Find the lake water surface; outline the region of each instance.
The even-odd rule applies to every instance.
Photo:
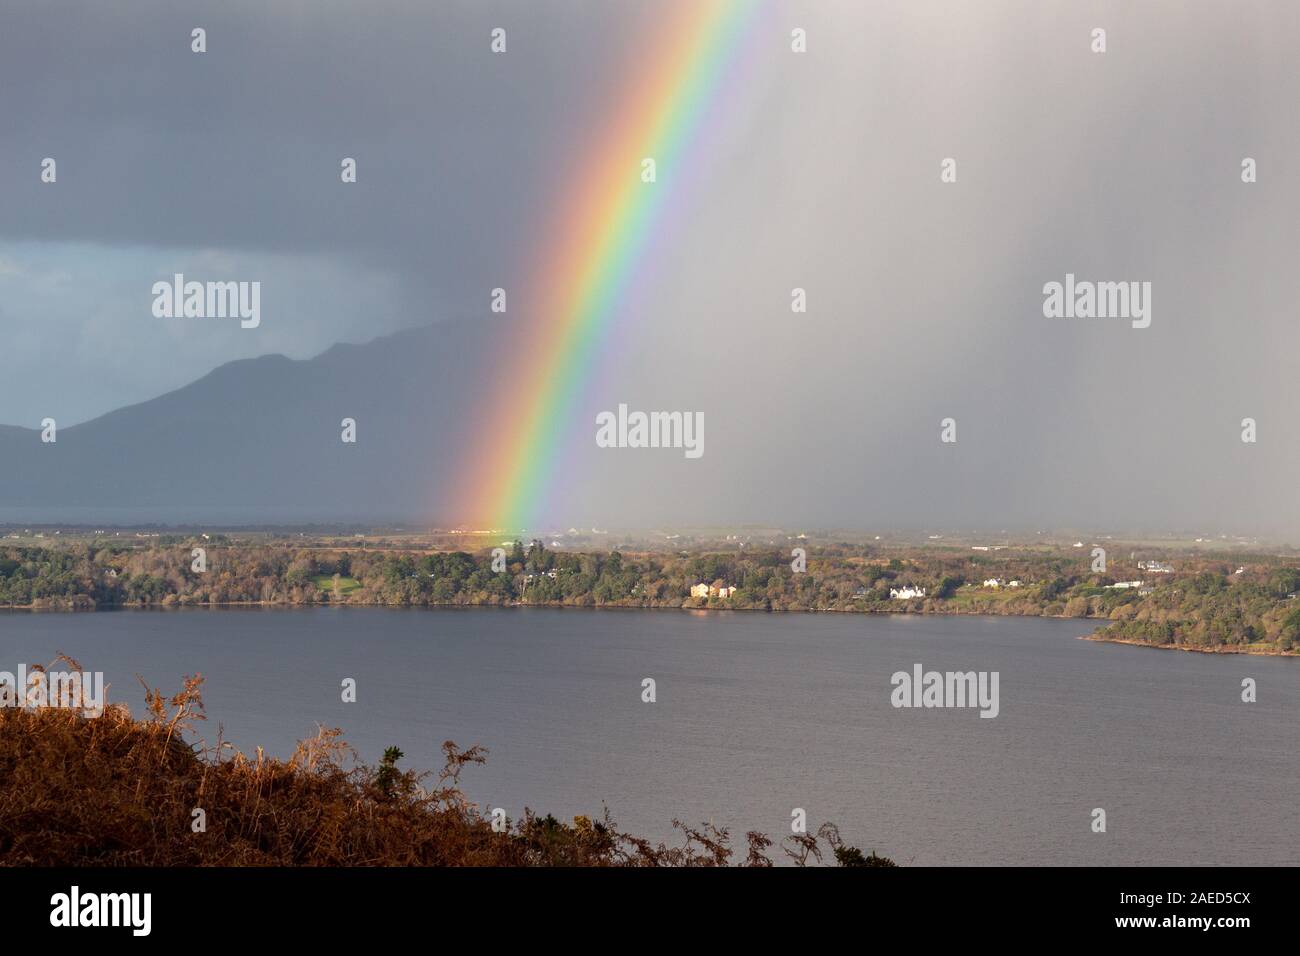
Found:
[[[1202,655],[1081,641],[1093,622],[1002,618],[519,609],[420,610],[321,608],[67,614],[0,613],[0,670],[49,661],[61,650],[107,676],[110,698],[142,711],[143,692],[134,674],[172,693],[185,673],[202,672],[209,719],[199,732],[213,739],[220,721],[228,738],[248,753],[258,744],[281,757],[319,724],[341,727],[364,761],[375,762],[387,744],[406,751],[404,765],[437,769],[443,739],[490,748],[487,766],[468,768],[462,781],[473,800],[517,815],[526,806],[564,818],[609,807],[621,828],[658,839],[670,836],[672,818],[786,835],[794,807],[806,808],[810,827],[835,820],[848,842],[914,864],[1300,864],[1300,660]],[[1000,714],[983,720],[975,709],[895,709],[890,702],[890,675],[919,663],[928,671],[999,671]],[[1107,833],[1090,832],[1091,810],[1106,809]],[[1258,703],[1240,701],[1245,676],[1258,682]],[[356,678],[358,702],[342,703],[340,683]],[[642,679],[656,680],[657,702],[642,703]]]

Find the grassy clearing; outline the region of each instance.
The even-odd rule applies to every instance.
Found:
[[[353,577],[340,576],[339,581],[339,586],[342,594],[347,594],[362,587],[361,582]],[[318,589],[332,592],[334,585],[334,577],[330,575],[317,575],[312,580]]]

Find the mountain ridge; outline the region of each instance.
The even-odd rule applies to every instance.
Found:
[[[225,520],[406,518],[430,516],[461,463],[456,452],[472,435],[473,402],[464,399],[480,385],[473,370],[489,368],[511,325],[503,316],[484,319],[460,319],[414,327],[359,343],[337,343],[309,359],[292,359],[278,352],[224,363],[186,385],[75,425],[59,427],[54,443],[40,442],[40,429],[0,424],[0,520],[38,520],[74,509],[86,521],[103,512],[120,518],[124,509],[140,520],[219,515]],[[341,440],[343,418],[357,421],[357,441],[351,445]]]

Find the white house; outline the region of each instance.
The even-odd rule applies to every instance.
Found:
[[[996,578],[991,578],[983,581],[982,586],[986,588],[990,588],[997,589],[1002,587],[1002,582]]]
[[[1139,588],[1143,586],[1144,582],[1142,581],[1128,581],[1124,582],[1118,582],[1114,584],[1106,586],[1107,589],[1120,589]]]
[[[890,597],[894,599],[905,600],[925,596],[927,591],[923,588],[916,588],[909,585],[900,589],[890,588]]]

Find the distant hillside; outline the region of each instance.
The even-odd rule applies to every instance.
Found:
[[[457,451],[474,426],[475,402],[496,384],[475,380],[477,370],[492,368],[491,356],[509,333],[509,322],[495,318],[433,325],[380,338],[363,345],[337,345],[311,360],[295,361],[278,354],[228,363],[188,386],[82,424],[59,428],[56,443],[41,443],[40,430],[0,425],[0,521],[207,521],[372,520],[431,518],[440,490],[458,468]],[[357,444],[342,443],[340,421],[347,416],[358,421]]]

